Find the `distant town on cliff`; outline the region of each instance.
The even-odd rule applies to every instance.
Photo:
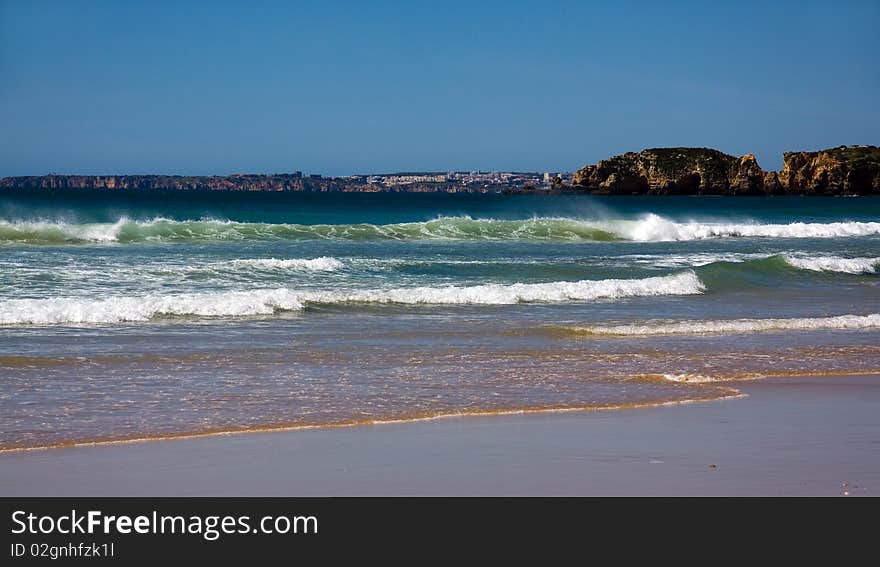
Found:
[[[880,146],[859,145],[838,147],[812,152],[788,152],[783,155],[782,171],[764,171],[751,154],[737,157],[709,148],[655,148],[619,155],[582,168],[575,172],[419,172],[326,177],[316,174],[304,175],[300,172],[271,174],[238,174],[218,176],[140,175],[56,175],[7,177],[0,179],[0,191],[64,192],[81,190],[196,191],[387,192],[506,193],[570,193],[629,195],[633,194],[682,195],[880,195]]]

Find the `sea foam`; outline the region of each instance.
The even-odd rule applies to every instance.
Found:
[[[685,373],[679,373],[675,374],[669,373],[661,375],[665,380],[680,383],[709,383],[719,381],[715,378],[701,374]]]
[[[467,286],[427,287],[326,291],[296,291],[285,288],[227,292],[215,292],[169,295],[149,295],[141,297],[113,297],[101,299],[70,298],[20,299],[0,302],[0,324],[10,325],[29,324],[44,324],[111,323],[127,321],[145,321],[162,316],[234,317],[272,314],[277,311],[298,311],[310,304],[347,304],[368,303],[415,305],[451,305],[462,304],[497,305],[534,302],[584,301],[633,297],[697,294],[703,292],[703,285],[692,271],[672,275],[639,279],[588,280],[573,282],[494,284]]]
[[[230,262],[234,267],[251,267],[259,269],[274,270],[284,270],[288,269],[297,270],[323,272],[340,270],[344,267],[344,263],[338,259],[324,256],[312,259],[283,259],[269,258],[247,259],[237,259]]]
[[[298,295],[286,289],[201,293],[166,295],[151,295],[140,297],[111,297],[103,299],[63,298],[9,300],[0,303],[0,324],[35,324],[40,325],[70,323],[112,323],[128,321],[146,321],[158,316],[181,316],[186,315],[207,317],[267,315],[279,310],[298,310],[304,307]]]
[[[740,319],[728,320],[703,320],[668,322],[652,322],[641,324],[575,327],[570,329],[576,332],[590,335],[637,336],[718,333],[743,333],[761,331],[788,330],[858,329],[880,328],[880,314],[856,315],[848,314],[830,317],[798,318]]]

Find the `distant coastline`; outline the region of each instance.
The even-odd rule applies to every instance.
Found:
[[[300,192],[321,193],[325,192],[400,193],[498,193],[530,187],[535,188],[544,186],[544,174],[512,172],[451,172],[447,173],[427,172],[359,175],[332,177],[295,173],[272,174],[236,174],[221,176],[136,175],[56,175],[9,177],[0,179],[0,194],[5,190],[56,191],[105,190],[120,191],[191,191],[280,192]],[[570,181],[571,174],[565,176]]]
[[[573,173],[535,172],[418,172],[327,177],[320,175],[304,175],[300,172],[272,174],[236,174],[220,176],[142,175],[57,175],[4,177],[0,181],[0,194],[26,192],[30,193],[127,192],[202,192],[207,191],[258,192],[461,193],[655,195],[880,195],[880,146],[845,146],[812,152],[786,152],[781,172],[763,171],[751,154],[737,157],[709,148],[653,148],[612,157],[584,167]]]

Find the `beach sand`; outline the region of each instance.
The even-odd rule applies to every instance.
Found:
[[[0,496],[128,496],[491,495],[830,495],[880,495],[880,375],[770,379],[733,384],[749,397],[735,399],[635,409],[475,417],[459,417],[417,422],[343,428],[244,434],[0,454]]]

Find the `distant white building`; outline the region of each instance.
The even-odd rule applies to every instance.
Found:
[[[386,175],[383,179],[385,185],[404,185],[420,183],[441,183],[445,182],[447,178],[445,174],[440,174],[436,175]]]

